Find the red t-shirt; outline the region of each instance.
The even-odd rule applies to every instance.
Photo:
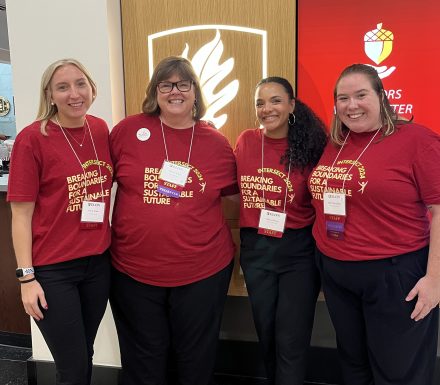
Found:
[[[109,150],[108,138],[109,132],[105,121],[87,114],[87,120],[89,124],[99,161],[98,165],[90,136],[87,131],[84,137],[84,127],[68,129],[78,142],[84,141],[82,148],[67,135],[81,162],[81,166],[58,125],[49,121],[47,127],[48,136],[43,136],[40,132],[40,121],[35,122],[25,128],[17,135],[12,151],[7,200],[13,202],[36,202],[32,220],[32,262],[34,266],[51,264],[102,253],[110,246],[110,230],[108,219],[113,170]],[[86,176],[86,191],[93,201],[101,201],[103,195],[106,209],[104,224],[98,229],[80,229],[81,203],[84,198],[84,172]]]
[[[235,151],[237,166],[237,177],[240,189],[240,227],[247,227],[258,228],[260,213],[264,207],[263,198],[263,191],[266,202],[265,209],[283,212],[287,188],[286,210],[287,214],[285,228],[303,228],[313,223],[314,217],[314,210],[311,204],[311,196],[307,188],[307,180],[310,170],[302,172],[296,169],[291,169],[289,177],[290,183],[286,183],[288,172],[284,164],[279,163],[288,146],[287,138],[279,139],[264,137],[264,168],[262,176],[262,130],[257,128],[243,131],[237,140]]]
[[[316,219],[313,229],[313,233],[320,251],[332,258],[351,261],[380,259],[402,254],[422,248],[429,243],[430,227],[427,204],[440,204],[440,136],[426,128],[415,124],[399,125],[395,133],[382,139],[380,132],[352,169],[348,171],[373,136],[372,132],[357,134],[351,133],[335,164],[334,169],[330,170],[340,148],[331,144],[327,146],[318,165],[314,169],[309,178],[309,187],[313,197],[312,202],[316,211]],[[346,196],[346,216],[344,240],[338,240],[327,237],[323,203],[324,182],[328,179],[328,187],[341,193],[343,176],[348,172],[344,188]]]
[[[209,277],[227,266],[233,257],[234,247],[229,229],[222,214],[221,195],[236,192],[236,172],[234,156],[227,139],[216,130],[201,122],[196,124],[189,163],[190,173],[180,198],[170,198],[157,192],[158,176],[166,155],[159,117],[138,114],[124,119],[113,130],[110,137],[111,150],[118,187],[112,221],[112,259],[114,267],[139,281],[156,286],[170,287],[183,285]],[[169,159],[188,166],[187,160],[191,141],[192,128],[174,129],[164,125],[164,132]]]

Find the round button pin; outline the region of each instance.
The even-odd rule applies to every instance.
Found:
[[[147,128],[140,128],[137,132],[137,134],[136,135],[138,140],[142,141],[146,141],[150,138],[151,134],[150,130]]]

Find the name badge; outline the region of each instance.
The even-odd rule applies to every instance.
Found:
[[[343,240],[344,238],[345,227],[346,211],[346,198],[345,194],[337,193],[332,193],[324,192],[324,209],[326,229],[327,237],[331,239],[338,240]]]
[[[324,214],[344,216],[346,215],[346,198],[345,194],[324,192]]]
[[[260,215],[258,234],[280,238],[282,237],[284,231],[286,218],[286,213],[262,209]]]
[[[167,196],[175,198],[179,198],[182,190],[186,183],[191,169],[189,167],[176,164],[168,161],[164,161],[161,171],[159,175],[159,180],[157,190],[160,193]]]
[[[101,226],[104,221],[105,209],[105,202],[82,201],[81,223],[80,227],[84,229],[95,229]]]

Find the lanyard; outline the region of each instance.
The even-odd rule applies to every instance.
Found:
[[[261,167],[262,183],[263,185],[264,177],[264,134],[261,129],[261,135],[262,139],[261,144],[262,142],[261,149]],[[286,188],[284,202],[283,213],[287,212],[286,211],[287,193],[290,174],[291,168],[291,160],[289,156],[288,175],[287,174]],[[263,199],[263,203],[264,209],[266,208],[265,203],[266,203],[265,196],[265,191],[263,187],[262,191]]]
[[[381,129],[377,129],[373,136],[354,162],[353,162],[351,166],[346,172],[344,175],[342,188],[343,190],[345,186],[345,182],[348,175],[352,169],[358,162],[361,157],[365,152],[367,149],[371,144]],[[350,134],[350,130],[345,138],[343,143],[333,162],[332,166],[330,171],[332,171],[334,166],[342,151],[345,145]],[[328,178],[326,178],[326,182],[325,184],[327,190],[327,184]]]
[[[55,119],[63,134],[71,149],[79,163],[83,173],[84,177],[84,182],[85,200],[87,200],[87,179],[86,174],[81,162],[77,153],[74,149],[71,143],[66,134],[65,130],[61,125],[58,119],[57,115],[55,115]],[[101,192],[101,199],[103,203],[104,201],[104,195],[102,177],[100,162],[97,153],[93,138],[87,119],[85,117],[85,120],[86,126],[90,136],[95,155],[98,166],[100,178]]]
[[[169,158],[168,154],[166,141],[164,132],[163,123],[161,119],[159,117],[160,121],[161,129],[162,133],[164,146],[166,155],[167,162],[168,160],[169,162]],[[192,148],[194,133],[194,123],[195,125],[194,121],[192,127],[192,132],[190,144],[189,148],[187,164],[189,165]]]

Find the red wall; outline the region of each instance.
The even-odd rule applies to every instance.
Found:
[[[333,109],[333,86],[342,69],[353,63],[363,63],[385,68],[397,67],[390,75],[382,79],[391,103],[397,106],[399,112],[406,117],[414,116],[414,121],[423,124],[440,133],[439,119],[435,116],[440,107],[440,0],[390,0],[386,1],[372,0],[364,2],[349,0],[298,0],[298,66],[297,89],[298,97],[311,106],[326,123],[330,122]],[[366,55],[364,37],[367,32],[376,29],[378,23],[382,23],[382,28],[393,33],[392,49],[388,57],[378,64]],[[372,47],[381,50],[381,42],[368,44]]]

